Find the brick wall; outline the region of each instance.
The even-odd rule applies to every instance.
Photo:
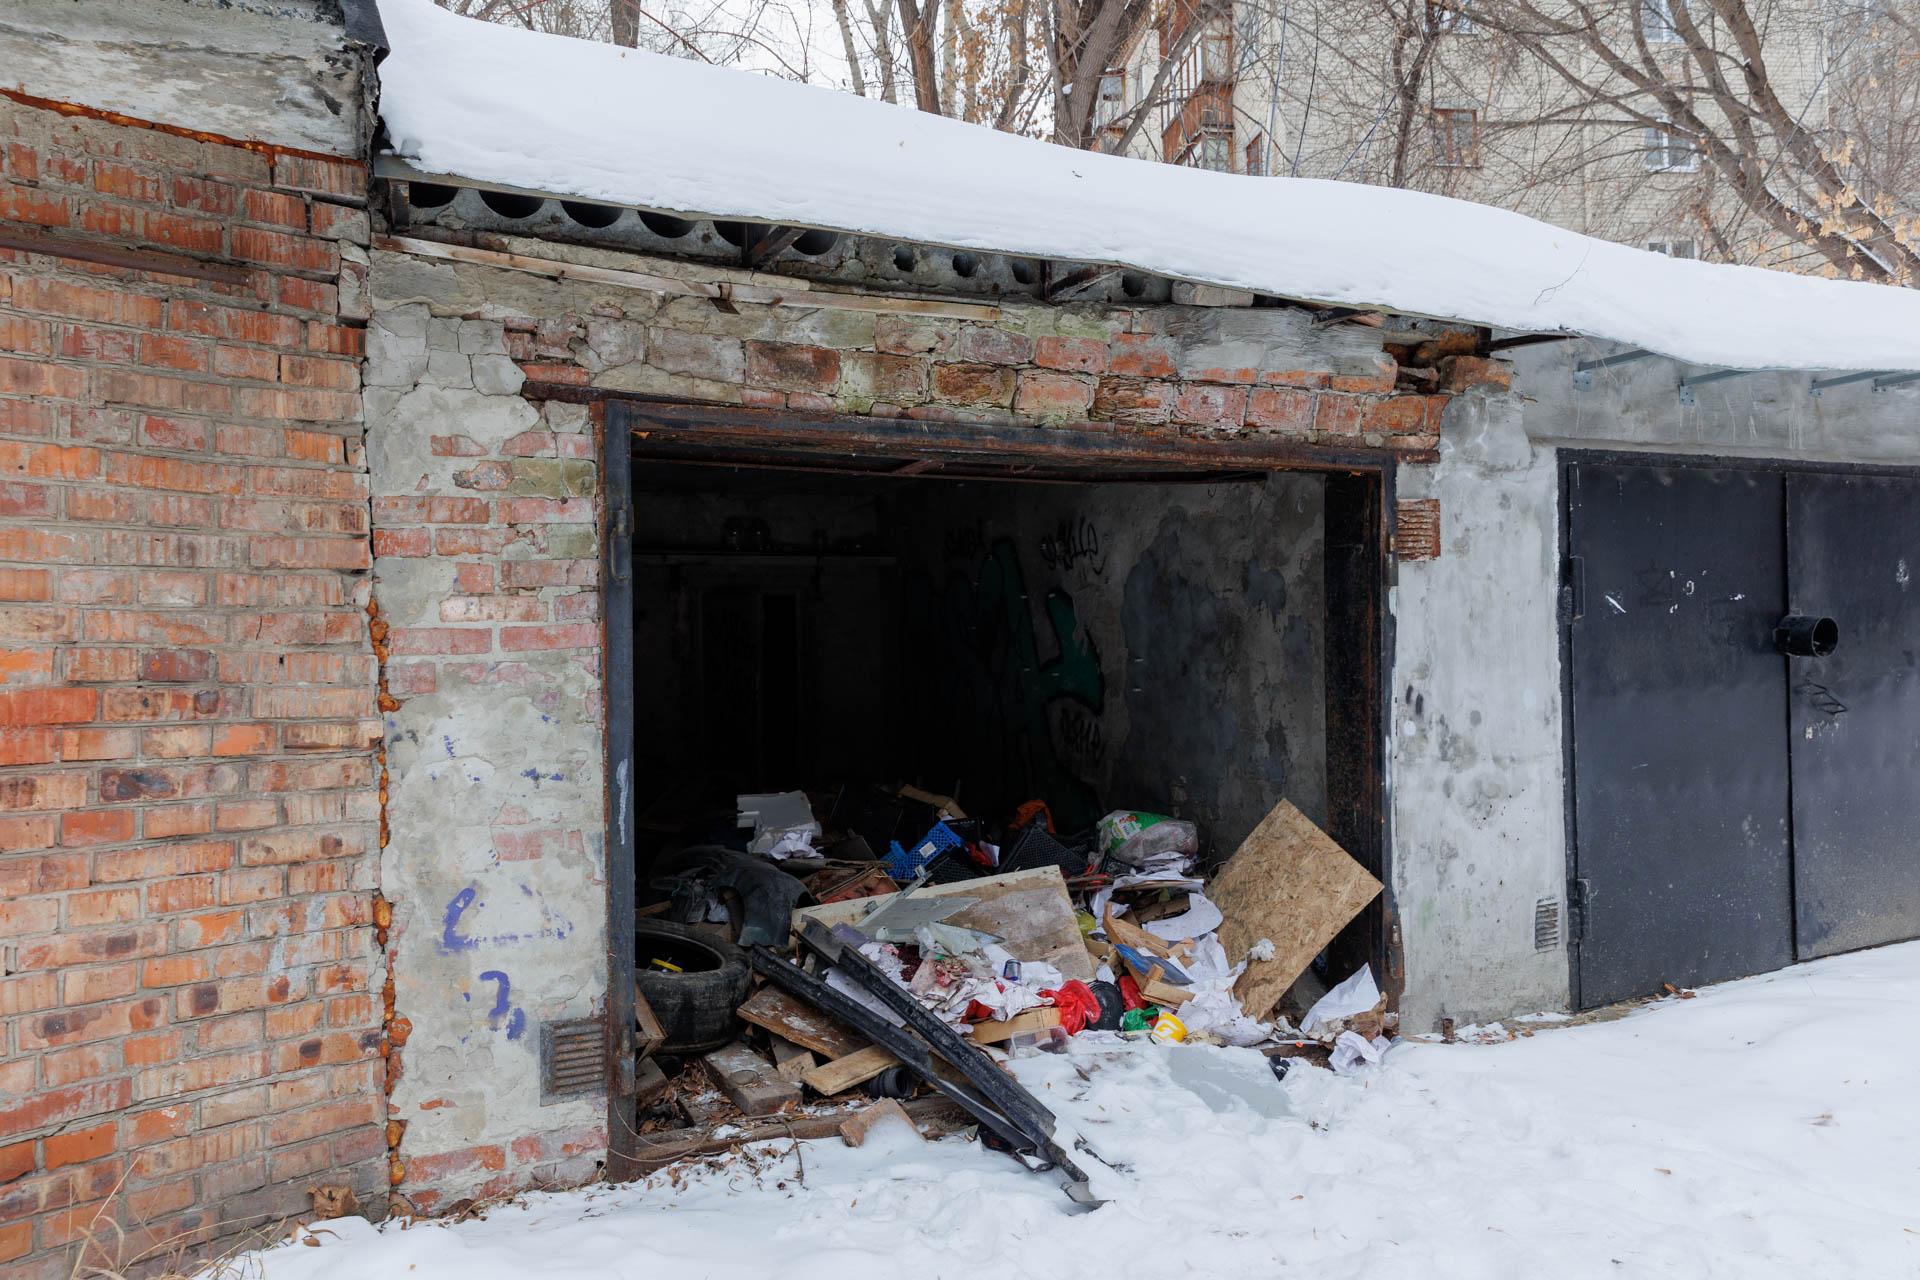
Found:
[[[218,284],[0,249],[0,1269],[10,1276],[68,1275],[70,1245],[107,1216],[135,1230],[125,1254],[163,1236],[188,1243],[302,1210],[312,1184],[350,1180],[376,1209],[383,1199],[381,964],[372,925],[377,854],[375,674],[367,627],[368,499],[361,434],[356,314],[366,228],[361,174],[352,166],[64,116],[0,100],[0,219],[83,240],[182,252],[243,265],[245,284]]]

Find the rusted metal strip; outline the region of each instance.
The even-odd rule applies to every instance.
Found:
[[[1026,424],[955,423],[910,419],[884,419],[776,409],[651,399],[576,387],[555,387],[556,399],[606,399],[610,421],[657,445],[776,450],[796,456],[809,453],[940,459],[1004,465],[1025,462],[1065,464],[1090,470],[1119,466],[1141,469],[1236,471],[1295,469],[1354,472],[1380,470],[1396,462],[1429,459],[1433,452],[1327,446],[1241,434],[1213,436],[1181,435],[1091,424],[1051,427]],[[544,389],[528,387],[525,393],[538,399]]]
[[[134,248],[66,236],[33,228],[0,225],[0,248],[89,262],[121,268],[244,286],[252,277],[249,269],[233,263],[214,261],[163,251]]]

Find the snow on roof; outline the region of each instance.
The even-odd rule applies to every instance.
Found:
[[[614,46],[517,30],[453,15],[427,0],[378,0],[392,52],[381,65],[381,111],[395,153],[425,171],[656,210],[799,225],[991,252],[1120,266],[1158,275],[1296,299],[1448,319],[1525,332],[1573,333],[1630,344],[1699,365],[1775,369],[1920,370],[1920,291],[1670,258],[1567,231],[1508,211],[1424,193],[1323,180],[1236,176],[1066,148],[835,91]]]

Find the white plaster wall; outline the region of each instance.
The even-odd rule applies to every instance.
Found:
[[[1399,468],[1399,498],[1438,498],[1444,547],[1436,560],[1401,562],[1390,602],[1395,619],[1394,702],[1389,749],[1393,818],[1393,888],[1405,965],[1403,1027],[1428,1032],[1445,1016],[1463,1024],[1533,1010],[1565,1008],[1570,995],[1565,943],[1536,951],[1533,918],[1540,899],[1562,900],[1566,881],[1561,694],[1556,609],[1559,556],[1555,451],[1526,438],[1519,397],[1474,391],[1453,401],[1443,422],[1439,462]]]

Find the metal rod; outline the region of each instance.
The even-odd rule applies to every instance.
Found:
[[[121,268],[234,285],[246,285],[251,278],[250,270],[242,265],[190,257],[165,251],[131,248],[76,239],[65,235],[22,227],[0,227],[0,249],[52,256]]]
[[[1678,384],[1683,387],[1691,387],[1728,379],[1749,376],[1762,370],[1735,369],[1713,371],[1705,374],[1684,376]]]
[[[1577,362],[1575,372],[1586,372],[1639,360],[1653,356],[1654,352],[1643,349],[1635,349],[1596,359]]]
[[[1920,380],[1920,371],[1893,376],[1876,378],[1873,383],[1874,390],[1879,390]]]
[[[1849,374],[1828,378],[1811,380],[1808,390],[1816,392],[1829,388],[1869,380],[1876,380],[1887,375],[1888,371],[1876,370]]]

